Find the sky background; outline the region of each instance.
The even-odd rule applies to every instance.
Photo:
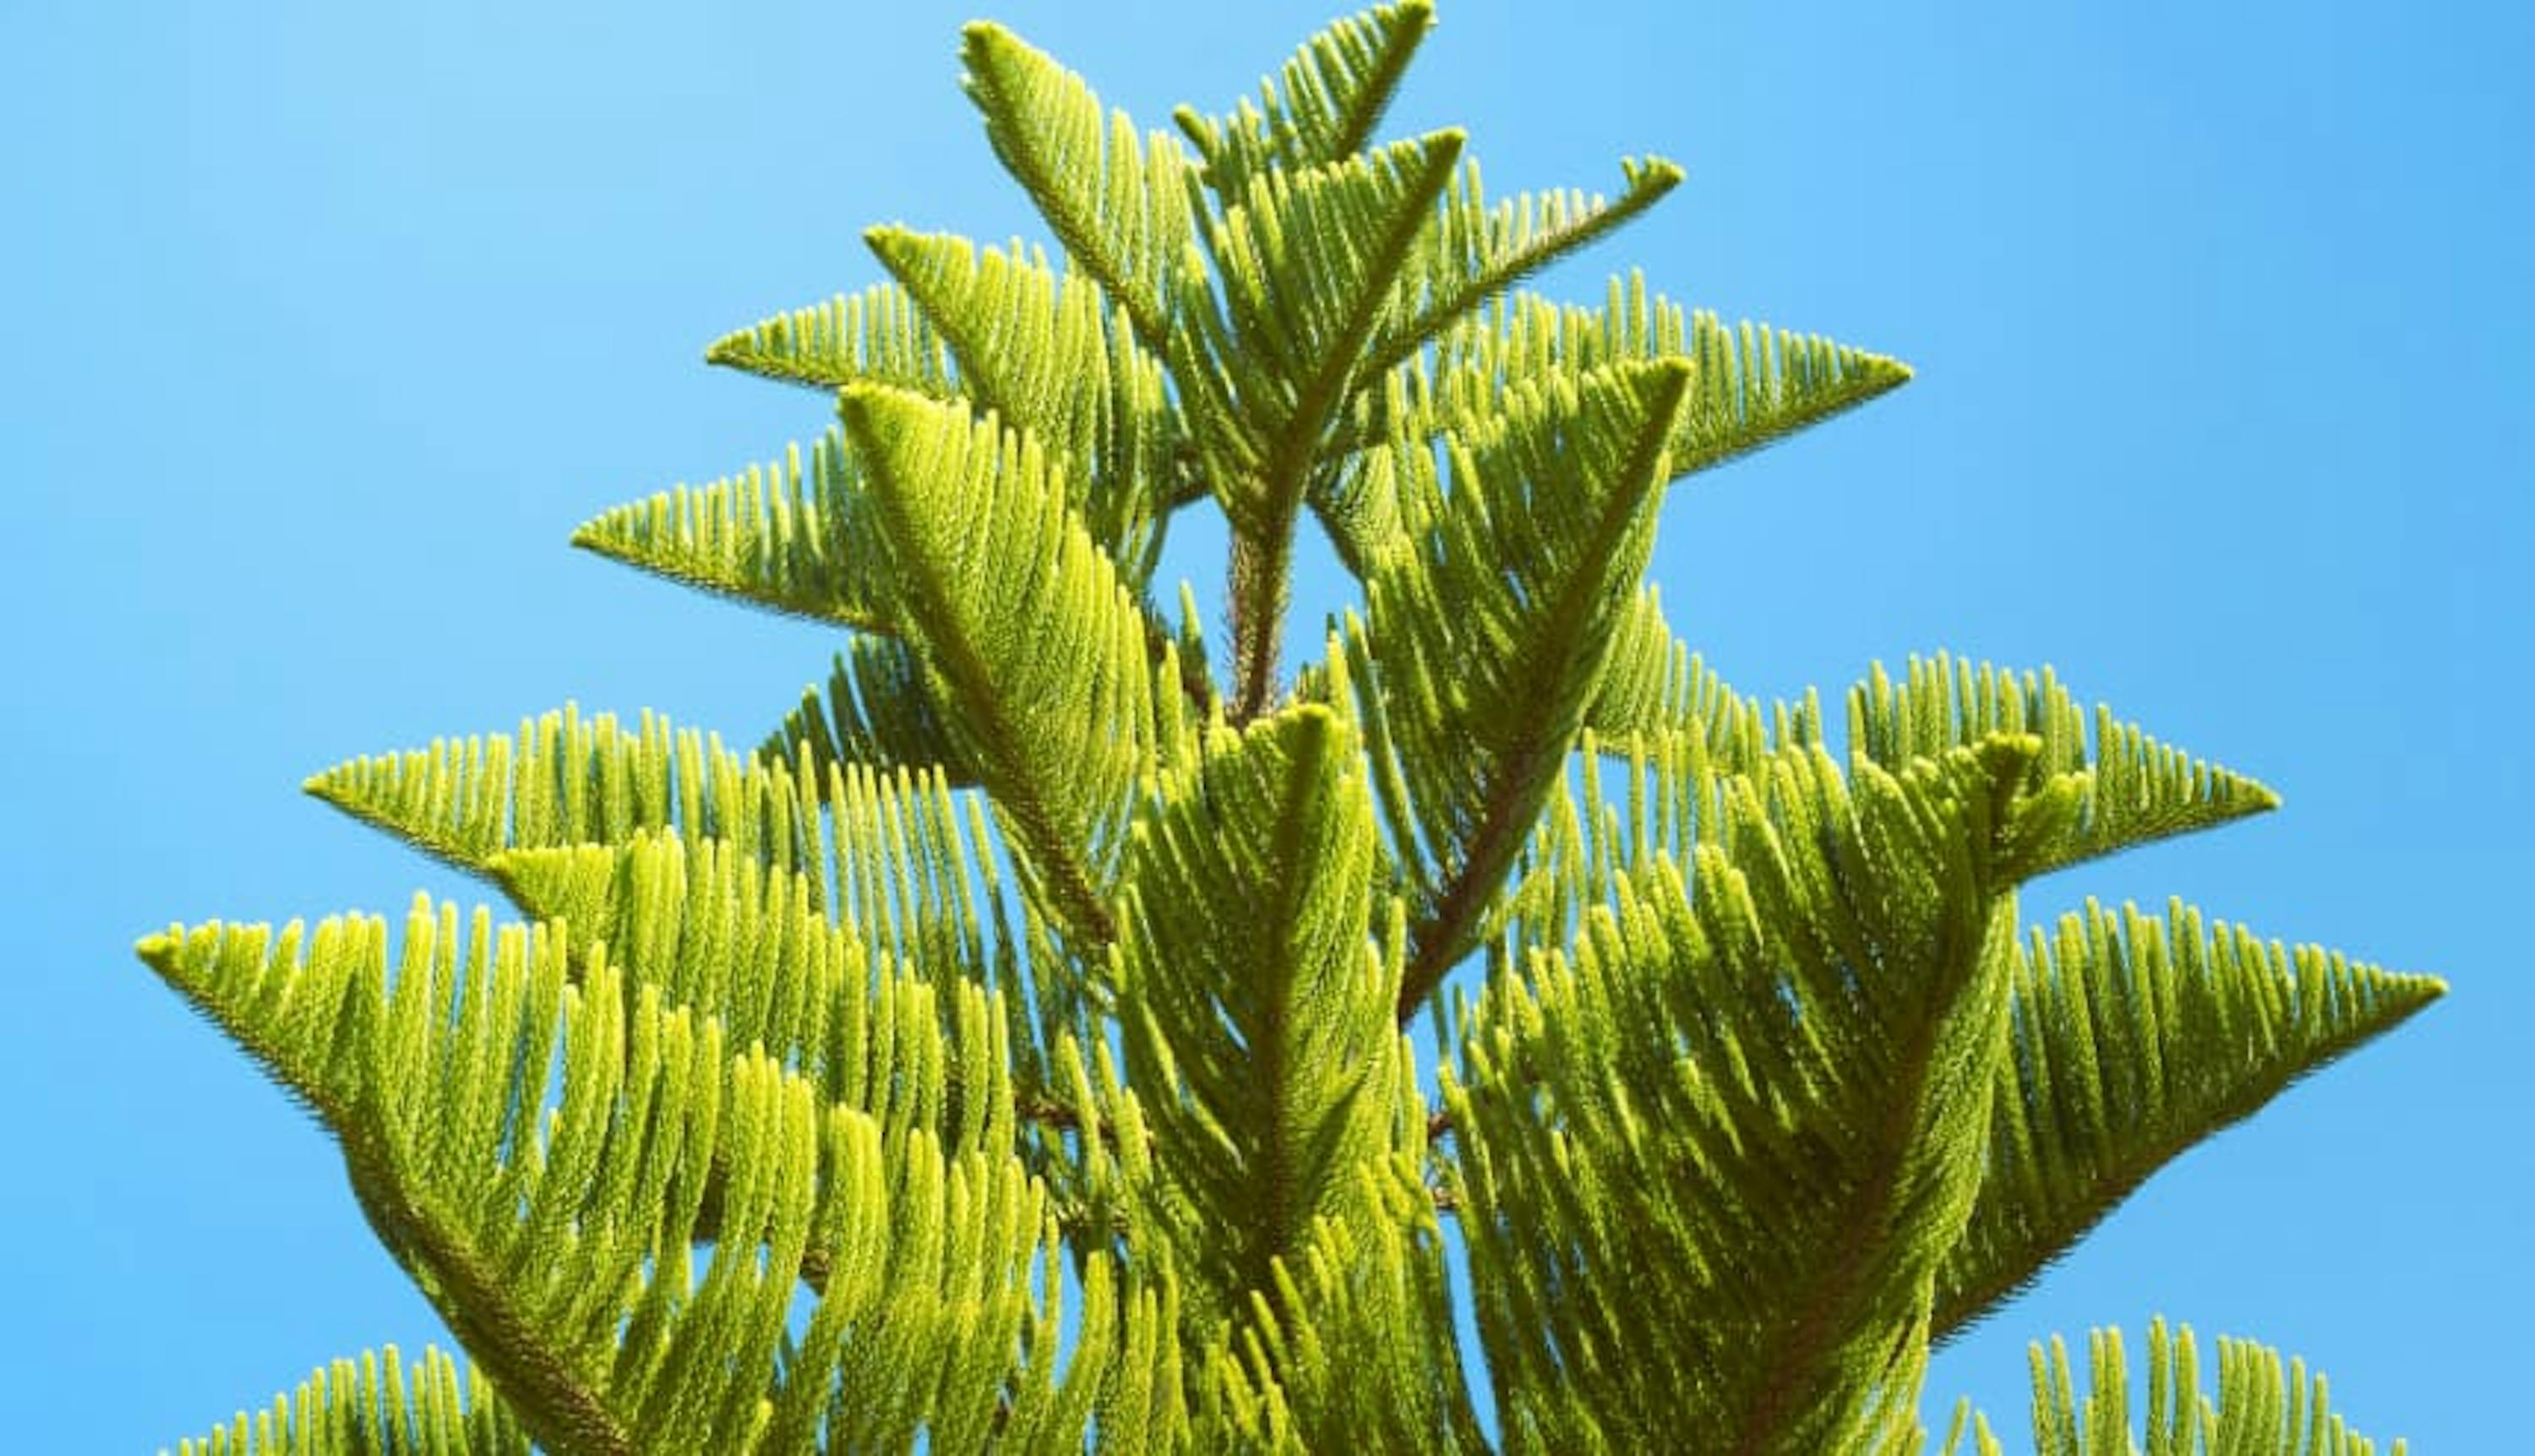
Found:
[[[2170,1169],[2031,1294],[1939,1357],[1928,1419],[1970,1394],[2022,1445],[2025,1341],[2163,1314],[2307,1356],[2358,1425],[2431,1456],[2513,1447],[2535,1299],[2525,924],[2535,490],[2528,141],[2535,137],[2535,10],[2459,4],[1583,6],[1447,1],[1389,131],[1464,122],[1493,189],[1618,185],[1621,156],[1669,155],[1690,179],[1656,214],[1547,283],[1578,300],[1633,264],[1673,297],[1898,354],[1920,371],[1902,393],[1671,495],[1655,567],[1675,625],[1745,692],[1837,694],[1872,663],[1940,649],[2060,672],[2079,693],[2284,792],[2283,813],[2038,883],[2026,914],[2181,893],[2213,916],[2451,981],[2451,998]],[[1040,237],[957,88],[957,10],[925,4],[449,4],[0,5],[0,476],[18,543],[1,578],[14,832],[0,841],[11,1012],[0,1020],[0,1115],[7,1118],[5,1410],[20,1449],[148,1451],[261,1404],[333,1356],[446,1338],[365,1231],[328,1140],[130,955],[167,922],[401,911],[413,890],[483,895],[296,791],[314,769],[559,707],[663,712],[752,743],[827,664],[826,634],[682,592],[566,547],[582,519],[679,480],[707,480],[824,428],[821,400],[702,365],[710,338],[881,276],[856,239],[869,222]],[[1329,14],[1320,7],[1012,4],[993,11],[1152,126],[1183,98],[1220,110]]]

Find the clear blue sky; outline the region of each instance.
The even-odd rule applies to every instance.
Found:
[[[1900,395],[1672,496],[1656,566],[1677,625],[1746,691],[1838,690],[1873,662],[1943,648],[2060,672],[2159,734],[2280,788],[2284,813],[2037,885],[2027,912],[2181,892],[2217,916],[2451,980],[2452,999],[2172,1169],[2043,1285],[1937,1361],[1928,1411],[1971,1393],[2021,1442],[2026,1339],[2165,1313],[2309,1356],[2361,1425],[2435,1454],[2504,1450],[2530,1346],[2529,975],[2525,955],[2535,457],[2530,272],[2535,19],[2515,5],[1806,6],[1631,3],[1550,23],[1548,6],[1447,0],[1394,129],[1463,121],[1494,187],[1617,184],[1621,155],[1668,154],[1691,179],[1657,214],[1553,283],[1576,297],[1634,262],[1674,296],[1900,354],[1921,371]],[[48,5],[0,3],[0,470],[18,543],[5,578],[12,832],[0,849],[12,1012],[0,1019],[10,1444],[27,1450],[150,1450],[268,1399],[331,1356],[441,1336],[361,1225],[328,1142],[130,956],[132,939],[170,921],[400,910],[413,888],[479,895],[296,792],[310,770],[556,707],[654,708],[751,742],[825,665],[822,634],[689,595],[567,549],[568,531],[604,506],[765,457],[825,423],[818,399],[705,368],[700,348],[724,329],[877,278],[856,237],[870,222],[1037,235],[956,87],[957,11],[918,4],[544,5]],[[1029,4],[995,12],[1155,126],[1175,100],[1228,103],[1327,14],[1317,7]]]

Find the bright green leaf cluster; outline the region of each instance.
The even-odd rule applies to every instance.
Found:
[[[865,237],[888,281],[723,338],[710,359],[833,395],[836,424],[807,451],[599,514],[575,543],[691,587],[845,630],[832,671],[747,754],[659,721],[551,714],[517,730],[348,763],[309,781],[317,796],[496,886],[523,922],[418,903],[397,944],[379,919],[167,929],[140,953],[337,1137],[358,1204],[469,1357],[346,1361],[186,1452],[1480,1451],[1918,1452],[1928,1351],[2024,1286],[2165,1162],[2427,1004],[2442,986],[2171,911],[2021,918],[2035,878],[2274,806],[2270,791],[2078,704],[2055,679],[1936,658],[1857,686],[1836,745],[1818,699],[1764,707],[1736,695],[1676,636],[1646,576],[1669,484],[1875,398],[1908,376],[1880,354],[1687,311],[1626,276],[1592,308],[1536,297],[1524,281],[1643,213],[1682,179],[1662,158],[1625,160],[1616,199],[1560,191],[1490,201],[1457,129],[1386,144],[1375,133],[1433,19],[1410,0],[1333,24],[1233,111],[1147,133],[1008,31],[971,25],[960,51],[991,148],[1040,210],[1054,247],[880,227]],[[2370,1449],[2266,1352],[2227,1345],[2214,1402],[2161,1325],[2151,1336],[2148,1449],[2348,1456]],[[2036,1440],[2072,1456],[2134,1450],[2118,1339],[2101,1336],[2082,1404],[2062,1352],[2037,1359]],[[1299,532],[1320,529],[1364,596],[1288,680],[1282,646]],[[1151,581],[1175,517],[1214,510],[1229,531],[1219,653],[1185,583],[1167,616]],[[1986,1422],[1960,1413],[1946,1448],[1997,1448]]]

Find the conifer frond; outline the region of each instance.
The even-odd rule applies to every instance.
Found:
[[[1365,375],[1372,378],[1394,368],[1475,309],[1526,278],[1596,241],[1652,207],[1683,180],[1682,168],[1667,159],[1652,157],[1622,160],[1624,190],[1616,200],[1575,189],[1520,195],[1489,205],[1475,159],[1465,161],[1454,186],[1443,197],[1437,228],[1426,234],[1406,275],[1399,312],[1372,346]]]
[[[1407,359],[1382,386],[1360,392],[1332,448],[1361,452],[1394,441],[1428,440],[1497,413],[1507,391],[1526,380],[1576,376],[1613,364],[1671,357],[1688,358],[1694,368],[1691,396],[1671,438],[1671,473],[1677,478],[1754,450],[1886,393],[1911,377],[1906,365],[1822,339],[1745,324],[1736,329],[1646,291],[1641,275],[1612,282],[1603,307],[1562,306],[1528,293],[1514,293],[1439,336],[1432,351]],[[1348,569],[1363,577],[1399,520],[1398,507],[1348,468],[1315,481],[1313,503]]]
[[[1476,1011],[1444,1092],[1455,1137],[1448,1176],[1470,1243],[1475,1313],[1501,1399],[1508,1449],[1824,1452],[1909,1446],[1930,1282],[1977,1193],[2012,961],[2013,895],[1985,871],[1995,814],[2032,744],[1999,740],[1891,773],[1862,762],[1848,784],[1819,746],[1782,749],[1760,776],[1731,781],[1723,842],[1699,846],[1687,886],[1667,855],[1619,880],[1615,905],[1592,909],[1571,955],[1536,955],[1524,976],[1495,978]]]
[[[2091,902],[2049,931],[2035,925],[2015,964],[2009,1051],[1994,1099],[1988,1173],[1964,1235],[1938,1274],[1932,1333],[1940,1339],[1956,1332],[2021,1290],[2166,1162],[2258,1109],[2296,1080],[2398,1025],[2444,992],[2437,978],[2388,973],[2314,946],[2285,947],[2174,903],[2165,921],[2126,908],[2118,917]]]
[[[1483,1452],[1487,1449],[1459,1364],[1440,1227],[1414,1159],[1403,1155],[1360,1170],[1370,1209],[1360,1218],[1323,1218],[1302,1250],[1277,1262],[1273,1290],[1254,1297],[1248,1320],[1239,1330],[1237,1366],[1226,1375],[1253,1389],[1276,1388],[1301,1449],[1311,1451]],[[1417,1104],[1412,1076],[1405,1100]]]
[[[858,382],[877,383],[947,400],[956,393],[949,352],[905,291],[895,285],[878,285],[852,296],[839,294],[828,301],[779,314],[718,340],[707,349],[707,360],[780,381],[831,391]]]
[[[1721,776],[1752,772],[1777,746],[1819,740],[1781,708],[1775,732],[1758,705],[1738,695],[1669,631],[1655,587],[1641,588],[1620,624],[1579,738],[1581,793],[1554,787],[1504,890],[1491,901],[1478,933],[1492,955],[1518,966],[1533,949],[1564,949],[1577,927],[1581,908],[1608,898],[1615,872],[1643,865],[1656,848],[1685,858],[1696,836],[1697,807]],[[1368,747],[1391,843],[1416,845],[1419,839],[1389,724],[1388,702],[1351,691],[1353,678],[1375,670],[1361,622],[1350,614],[1306,687],[1349,710]],[[1603,798],[1601,754],[1630,759],[1621,769],[1628,795],[1626,815]]]
[[[931,1129],[951,1152],[1013,1146],[1014,1058],[1028,1069],[1029,1028],[1010,1022],[1027,998],[1011,946],[992,958],[971,905],[968,856],[958,844],[914,847],[893,833],[904,824],[842,823],[839,838],[864,840],[864,854],[841,853],[841,917],[823,914],[809,875],[767,869],[757,857],[716,840],[683,841],[667,831],[645,831],[624,845],[517,852],[498,857],[495,868],[542,916],[564,919],[581,946],[604,945],[628,991],[719,1023],[729,1045],[762,1048],[816,1088],[823,1104],[855,1108],[887,1126]],[[928,806],[903,780],[894,792],[861,792],[863,805]]]
[[[1264,536],[1286,529],[1321,453],[1326,432],[1360,374],[1365,349],[1392,306],[1400,276],[1420,234],[1433,224],[1433,203],[1450,179],[1463,136],[1445,131],[1307,170],[1263,175],[1206,232],[1219,295],[1193,270],[1181,280],[1181,330],[1169,358],[1216,497],[1240,536]]]
[[[870,943],[933,974],[1009,959],[1001,896],[986,849],[997,837],[989,805],[972,800],[963,811],[951,792],[960,782],[942,770],[824,757],[815,762],[735,755],[711,737],[647,713],[633,730],[606,714],[586,720],[571,707],[523,724],[517,734],[436,740],[428,749],[353,760],[308,780],[308,792],[496,886],[531,918],[588,911],[560,897],[576,879],[533,859],[533,852],[621,847],[661,831],[736,849],[777,873],[798,873],[812,904],[852,924]],[[981,945],[973,938],[973,908],[981,903],[995,915],[995,937]],[[609,860],[567,860],[581,875]],[[956,947],[941,938],[951,919],[957,918]]]
[[[1378,686],[1380,674],[1370,635],[1361,617],[1351,609],[1331,632],[1326,664],[1316,680],[1308,677],[1301,686],[1326,691],[1329,703],[1347,713],[1350,728],[1364,748],[1376,801],[1384,818],[1382,893],[1405,896],[1418,888],[1411,876],[1421,880],[1427,872],[1420,867],[1418,822],[1402,765],[1400,746],[1391,724],[1389,698]]]
[[[1578,930],[1585,908],[1610,901],[1619,875],[1644,872],[1657,855],[1687,861],[1700,843],[1723,843],[1727,788],[1735,776],[1764,776],[1773,753],[1823,742],[1812,704],[1774,704],[1765,718],[1759,704],[1735,693],[1681,645],[1675,644],[1658,691],[1622,701],[1606,691],[1594,709],[1619,735],[1606,743],[1590,722],[1581,739],[1575,786],[1554,793],[1509,882],[1481,928],[1492,958],[1517,966],[1534,950],[1562,950]],[[1642,593],[1613,654],[1655,644],[1653,602]],[[1632,665],[1616,661],[1606,671],[1605,686]],[[1605,781],[1617,774],[1622,797],[1614,803]]]
[[[1307,499],[1345,567],[1360,580],[1369,577],[1381,553],[1424,537],[1442,509],[1441,481],[1431,472],[1417,469],[1414,458],[1441,434],[1410,431],[1377,442],[1358,433],[1348,448],[1318,474]],[[1405,405],[1387,411],[1387,417],[1405,416]],[[1389,387],[1395,402],[1399,395],[1394,377]]]
[[[1211,717],[1218,707],[1218,696],[1204,622],[1191,585],[1183,578],[1178,587],[1180,613],[1177,625],[1151,644],[1157,659],[1166,647],[1177,654],[1181,689],[1194,715],[1202,719]]]
[[[636,983],[659,982],[672,1005],[693,1004],[723,1019],[737,1043],[789,1048],[790,1064],[819,1082],[828,1098],[897,1120],[873,1096],[921,1109],[957,1106],[963,1115],[995,1106],[986,1072],[953,1065],[948,1094],[924,1066],[991,1045],[1019,1086],[1043,1102],[1051,1073],[1046,1055],[1065,1037],[1089,1037],[1101,1009],[1071,975],[1032,974],[1061,959],[1015,927],[991,849],[998,837],[985,799],[954,793],[945,775],[845,764],[813,771],[824,784],[814,844],[798,871],[693,831],[645,826],[622,843],[528,847],[493,852],[481,868],[529,917],[567,918],[580,940],[610,943]],[[994,990],[1004,1021],[997,1036],[975,1014],[967,993]]]
[[[963,30],[964,88],[981,112],[995,154],[1035,204],[1074,263],[1097,280],[1114,304],[1126,311],[1139,342],[1156,355],[1166,352],[1171,335],[1171,302],[1191,232],[1186,157],[1175,139],[1157,130],[1142,140],[1123,110],[1104,118],[1098,98],[1082,80],[999,26],[977,21]]]
[[[1078,1331],[1065,1332],[1061,1260],[1052,1248],[1043,1268],[1040,1316],[1028,1326],[1025,1371],[987,1450],[1073,1455],[1085,1449],[1084,1430],[1092,1430],[1087,1449],[1099,1456],[1171,1456],[1187,1451],[1228,1448],[1210,1432],[1196,1428],[1184,1390],[1182,1363],[1176,1342],[1176,1295],[1169,1283],[1123,1279],[1114,1260],[1096,1254],[1081,1262],[1083,1307]],[[1079,1352],[1071,1361],[1060,1360],[1055,1352],[1064,1332]],[[834,1444],[822,1449],[864,1449]]]
[[[1599,752],[1625,756],[1656,753],[1664,740],[1683,733],[1695,734],[1710,757],[1726,772],[1744,772],[1758,763],[1772,741],[1761,706],[1736,694],[1670,628],[1662,609],[1659,589],[1650,583],[1642,588],[1617,626],[1608,662],[1586,721]]]
[[[1118,977],[1127,1070],[1153,1135],[1153,1178],[1137,1205],[1136,1238],[1162,1247],[1189,1286],[1189,1315],[1207,1331],[1236,1315],[1250,1294],[1270,1289],[1273,1260],[1300,1251],[1317,1219],[1341,1211],[1362,1165],[1395,1150],[1390,1102],[1397,1042],[1390,1014],[1398,966],[1372,946],[1370,878],[1376,835],[1368,791],[1350,735],[1328,709],[1301,706],[1239,731],[1217,727],[1199,764],[1166,780],[1155,812],[1139,824],[1121,902]]]
[[[1244,98],[1229,117],[1209,118],[1185,105],[1173,117],[1200,155],[1206,181],[1228,205],[1245,197],[1254,178],[1271,171],[1304,169],[1336,161],[1364,151],[1433,20],[1432,7],[1423,0],[1403,0],[1334,21],[1304,43],[1281,69],[1279,82],[1263,82],[1258,105]]]
[[[798,445],[783,459],[697,487],[683,485],[605,512],[575,531],[572,544],[663,577],[771,609],[872,632],[894,631],[884,584],[872,574],[877,554],[864,488],[839,433],[832,430],[815,444],[806,480]]]
[[[870,247],[917,300],[948,343],[959,366],[960,391],[976,410],[996,411],[1006,423],[1036,435],[1059,461],[1072,505],[1131,585],[1141,592],[1149,578],[1162,541],[1162,515],[1176,491],[1169,475],[1174,434],[1159,358],[1137,344],[1128,327],[1107,328],[1100,288],[1085,275],[1070,271],[1061,276],[1041,258],[1027,258],[1018,239],[1007,249],[977,248],[965,238],[884,227],[866,234]]]
[[[646,1003],[638,1017],[644,1045],[629,1046],[623,996],[602,964],[581,989],[566,985],[564,937],[508,930],[495,950],[484,915],[462,953],[453,907],[435,920],[426,904],[409,917],[404,958],[391,975],[384,921],[327,920],[307,943],[295,922],[274,944],[262,927],[177,929],[142,945],[143,958],[303,1100],[342,1142],[349,1172],[376,1231],[544,1445],[560,1451],[636,1451],[635,1400],[611,1399],[615,1334],[660,1227],[674,1228],[680,1248],[703,1182],[696,1160],[719,1131],[722,1051],[717,1031]],[[745,1156],[785,1162],[788,1184],[808,1173],[807,1098],[783,1141],[769,1147],[763,1135],[774,1119],[759,1077]],[[567,1025],[563,1104],[548,1113],[545,1085],[560,1021]],[[793,1209],[774,1250],[789,1284],[808,1221]],[[773,1178],[754,1179],[762,1236]]]
[[[2080,1402],[2069,1350],[2060,1339],[2031,1347],[2034,1439],[2037,1456],[2376,1456],[2378,1444],[2354,1431],[2330,1406],[2325,1378],[2295,1359],[2284,1362],[2278,1352],[2247,1340],[2219,1339],[2219,1385],[2214,1399],[2202,1388],[2195,1337],[2187,1326],[2172,1332],[2160,1317],[2149,1328],[2148,1389],[2142,1419],[2135,1424],[2124,1345],[2118,1330],[2096,1330],[2089,1339],[2087,1390]],[[1984,1420],[1976,1432],[1981,1451],[1997,1449]],[[2397,1439],[2389,1456],[2404,1456],[2408,1445]],[[1946,1456],[1952,1456],[1958,1441],[1948,1441]]]
[[[902,1448],[923,1433],[943,1449],[982,1449],[1008,1390],[1055,1380],[1053,1337],[1036,1327],[1031,1282],[1058,1238],[1039,1187],[1013,1159],[973,1150],[951,1157],[924,1131],[891,1132],[853,1108],[823,1105],[816,1087],[760,1050],[728,1056],[721,1025],[626,988],[618,973],[594,954],[572,983],[558,927],[493,929],[480,912],[462,950],[455,909],[422,905],[409,917],[402,954],[392,973],[384,922],[337,919],[316,928],[176,927],[142,944],[144,959],[318,1114],[341,1142],[352,1183],[370,1222],[545,1450],[605,1453]],[[786,1329],[799,1270],[826,1270],[805,1329]],[[695,1239],[709,1183],[719,1190],[715,1241],[697,1270]],[[1105,1363],[1111,1347],[1083,1345],[1075,1359]]]
[[[1416,844],[1415,822],[1385,708],[1378,696],[1357,691],[1355,679],[1359,670],[1371,670],[1371,646],[1361,615],[1351,610],[1329,626],[1323,660],[1302,665],[1288,705],[1319,705],[1335,712],[1364,755],[1377,808],[1384,815],[1383,834],[1377,837],[1371,869],[1374,904],[1380,907],[1395,896],[1405,901],[1412,889],[1393,844]]]
[[[2090,745],[2085,715],[2049,670],[2019,675],[1941,655],[1911,662],[1904,684],[1894,684],[1880,666],[1848,695],[1848,751],[1887,767],[2002,735],[2034,734],[2042,744],[2002,844],[1996,871],[2018,881],[2155,839],[2216,826],[2277,806],[2277,796],[2254,780],[2180,754],[2096,707]],[[1767,707],[1734,694],[1668,631],[1649,588],[1620,627],[1588,726],[1600,751],[1625,757],[1626,813],[1616,816],[1592,788],[1568,811],[1575,827],[1562,838],[1549,832],[1525,854],[1518,899],[1527,909],[1503,906],[1505,922],[1524,927],[1515,945],[1558,945],[1573,927],[1565,913],[1601,894],[1615,869],[1641,864],[1652,850],[1685,855],[1712,812],[1720,778],[1747,771],[1775,747],[1826,741],[1823,710],[1815,696]]]
[[[802,699],[758,748],[758,757],[768,763],[801,765],[814,774],[862,768],[940,772],[954,785],[964,787],[977,782],[936,708],[921,662],[902,640],[862,636],[851,641],[833,660],[824,697],[816,683],[804,689]]]
[[[1692,320],[1690,354],[1697,367],[1696,386],[1675,443],[1674,470],[1676,476],[1702,471],[1767,445],[1898,387],[1912,376],[1905,364],[1814,335],[1803,335],[1747,321],[1731,329],[1703,312]]]
[[[408,1367],[395,1345],[351,1359],[338,1359],[253,1416],[243,1412],[208,1436],[180,1441],[176,1456],[530,1456],[529,1436],[471,1364],[464,1372],[449,1355],[431,1347]]]
[[[2044,747],[2022,791],[2025,805],[2011,829],[2009,862],[2017,878],[2028,878],[2154,840],[2210,828],[2278,806],[2276,793],[2253,780],[2164,746],[2099,704],[2093,712],[2094,741],[2088,745],[2085,715],[2050,670],[2018,674],[1941,654],[1930,662],[1912,658],[1904,683],[1894,684],[1880,666],[1848,695],[1851,750],[1889,765],[1999,731],[2037,733]]]
[[[1131,1205],[1150,1187],[1153,1177],[1153,1140],[1137,1095],[1126,1086],[1114,1036],[1108,1033],[1114,1021],[1104,1024],[1099,1035],[1087,1039],[1067,1033],[1055,1043],[1051,1091],[1066,1114],[1060,1126],[1033,1120],[1027,1131],[1069,1156],[1054,1160],[1059,1174],[1051,1179],[1058,1197],[1066,1202],[1067,1225],[1076,1247],[1099,1247],[1131,1236]]]
[[[1157,665],[1148,659],[1141,603],[1076,517],[1042,448],[1032,438],[913,396],[860,388],[846,391],[840,405],[847,434],[869,470],[888,561],[910,612],[908,639],[922,661],[940,721],[1019,840],[1022,878],[1082,949],[1108,942],[1115,933],[1106,900],[1123,841],[1124,810],[1140,778],[1176,760],[1186,735],[1173,653]]]
[[[783,763],[749,760],[723,749],[717,736],[676,729],[667,720],[647,711],[633,729],[606,713],[586,720],[571,706],[523,723],[516,733],[436,739],[428,748],[354,759],[307,779],[305,791],[466,872],[487,876],[495,856],[509,850],[624,843],[640,830],[676,827],[684,834],[749,846],[777,867],[806,869],[819,864],[820,783],[797,775]]]
[[[1421,891],[1400,1009],[1408,1015],[1476,942],[1482,915],[1529,833],[1592,703],[1612,639],[1651,548],[1667,442],[1691,380],[1679,361],[1660,362],[1516,389],[1497,425],[1449,437],[1453,480],[1439,516],[1423,540],[1388,552],[1369,582],[1370,636],[1379,674],[1358,679],[1359,697],[1376,690],[1389,696],[1390,730],[1424,845],[1397,846]],[[1400,453],[1402,474],[1433,475],[1433,455],[1415,448]]]

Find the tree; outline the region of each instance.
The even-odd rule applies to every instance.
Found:
[[[1687,313],[1631,277],[1594,308],[1550,304],[1523,283],[1654,204],[1681,176],[1661,159],[1626,162],[1619,196],[1487,199],[1456,132],[1373,142],[1430,16],[1413,0],[1332,25],[1235,113],[1144,135],[1050,60],[992,25],[965,32],[966,79],[996,153],[1043,212],[1062,258],[885,227],[868,236],[889,281],[723,339],[711,359],[834,395],[838,424],[805,455],[604,513],[576,542],[655,573],[850,631],[831,678],[751,753],[665,724],[562,715],[317,775],[315,794],[494,883],[526,923],[418,903],[395,945],[382,919],[168,929],[141,954],[332,1129],[362,1210],[466,1352],[344,1362],[194,1449],[559,1451],[1121,1449],[1916,1450],[1926,1353],[2029,1282],[2161,1164],[2436,998],[2440,983],[2266,941],[2179,906],[2020,922],[2016,889],[2036,875],[2272,807],[2263,786],[2162,745],[2039,674],[1935,659],[1852,689],[1838,742],[1818,700],[1766,708],[1736,696],[1677,642],[1644,576],[1668,484],[1889,391],[1907,370],[1871,352]],[[2303,1371],[2233,1344],[2204,1396],[2191,1339],[2150,1332],[2149,1448],[2360,1452]],[[2132,1448],[2121,1345],[2099,1334],[2083,1401],[2065,1352],[2037,1355],[2037,1441],[2053,1452]],[[1152,582],[1173,516],[1210,502],[1230,537],[1220,664],[1188,588],[1166,611]],[[1291,652],[1283,622],[1305,514],[1363,589],[1363,604]],[[1947,1448],[1992,1448],[1987,1425],[1957,1413]]]

